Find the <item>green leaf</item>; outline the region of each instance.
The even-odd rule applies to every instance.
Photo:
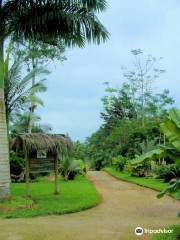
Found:
[[[34,95],[32,95],[28,97],[29,101],[34,105],[38,105],[36,104],[43,106],[44,106],[44,104],[42,100],[38,97]]]
[[[131,165],[136,165],[142,163],[146,161],[149,161],[154,160],[160,157],[163,157],[165,154],[165,150],[160,148],[158,149],[156,149],[146,153],[138,157],[132,161],[131,160]]]
[[[164,123],[162,125],[161,123],[161,128],[166,136],[169,140],[172,145],[178,150],[180,151],[180,130],[174,122],[170,119],[166,119]]]
[[[169,118],[176,124],[179,129],[180,129],[180,110],[176,108],[173,108],[169,110]]]
[[[157,195],[158,198],[162,198],[166,193],[179,193],[180,189],[180,181],[179,178],[176,182],[171,184],[162,191]]]

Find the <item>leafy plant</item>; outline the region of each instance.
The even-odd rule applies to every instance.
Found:
[[[68,156],[64,156],[61,158],[60,165],[60,172],[63,177],[66,181],[74,179],[76,175],[81,174],[81,175],[85,174],[86,170],[85,164],[84,164],[82,160],[75,160]]]
[[[25,162],[23,158],[17,156],[17,154],[15,152],[11,151],[10,154],[10,170],[11,176],[13,176],[15,177],[11,177],[15,180],[15,182],[18,177],[23,171],[25,166]]]
[[[162,130],[166,137],[168,138],[170,146],[166,147],[167,146],[161,146],[160,148],[147,153],[139,157],[134,161],[133,160],[133,165],[141,164],[144,162],[149,162],[147,161],[153,158],[156,159],[162,156],[162,155],[167,156],[173,159],[174,159],[175,163],[179,168],[180,164],[180,110],[176,109],[177,108],[173,108],[169,110],[169,114],[168,116],[161,125]],[[170,185],[161,192],[158,196],[159,198],[164,196],[167,192],[174,193],[175,193],[177,197],[180,197],[180,181],[178,175],[177,178],[175,182],[170,184]]]
[[[177,199],[180,199],[180,180],[179,177],[176,181],[172,181],[172,183],[166,188],[157,195],[158,199],[159,198],[163,197],[166,193],[173,193],[175,194]],[[178,214],[179,218],[180,216],[180,211]]]
[[[151,163],[148,161],[142,161],[144,162],[139,162],[135,164],[132,165],[130,161],[126,166],[126,170],[132,175],[130,176],[144,177],[149,175],[151,170]]]
[[[127,158],[122,156],[117,156],[119,157],[113,157],[112,160],[112,166],[117,170],[121,171],[121,173],[124,169],[125,165],[127,162]]]
[[[25,59],[25,57],[20,55],[15,55],[14,58],[13,62],[10,66],[10,55],[12,51],[12,49],[9,45],[9,48],[7,52],[7,54],[4,65],[5,71],[4,77],[5,79],[5,101],[6,111],[7,125],[9,125],[9,120],[13,118],[11,113],[19,113],[21,109],[22,110],[29,106],[32,101],[38,105],[43,105],[43,101],[40,98],[36,96],[32,97],[32,93],[33,94],[46,91],[46,87],[44,83],[44,79],[40,80],[35,84],[32,87],[31,84],[32,78],[34,74],[38,75],[36,76],[49,74],[49,71],[41,67],[42,68],[37,68],[27,73],[26,75],[22,77],[22,69]]]
[[[161,179],[162,179],[166,182],[169,182],[171,179],[180,177],[180,168],[174,164],[170,164],[172,165],[158,165],[154,166],[153,171],[156,175],[156,178]]]
[[[15,41],[20,43],[28,41],[37,42],[44,42],[53,45],[57,45],[58,42],[63,42],[65,46],[71,47],[73,46],[84,47],[86,41],[99,44],[106,41],[109,34],[98,18],[96,13],[105,11],[107,5],[105,0],[73,0],[69,1],[43,0],[23,1],[9,0],[4,1],[0,0],[0,5],[0,123],[1,121],[0,130],[1,134],[0,155],[0,163],[3,167],[0,168],[0,198],[6,198],[10,196],[10,176],[9,167],[8,144],[7,128],[6,113],[4,93],[5,78],[4,77],[4,48],[6,39],[12,38],[15,43]]]
[[[15,137],[20,134],[29,132],[28,131],[28,125],[29,117],[29,113],[26,113],[22,114],[14,114],[12,115],[13,119],[12,118],[11,123],[9,127],[10,135],[11,137]],[[32,132],[35,133],[35,132],[48,133],[52,131],[52,127],[48,124],[43,124],[39,121],[41,121],[41,118],[37,115],[34,114],[33,117],[33,123]]]

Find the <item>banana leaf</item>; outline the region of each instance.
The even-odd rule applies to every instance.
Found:
[[[132,161],[131,160],[131,165],[136,165],[144,162],[147,161],[155,160],[161,157],[164,157],[165,155],[165,150],[160,148],[156,149],[155,149],[144,154],[140,156],[139,156]]]

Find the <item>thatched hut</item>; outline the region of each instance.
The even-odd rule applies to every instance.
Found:
[[[58,159],[60,155],[67,154],[71,153],[72,149],[72,143],[69,137],[65,135],[59,134],[52,134],[36,133],[31,134],[22,134],[18,136],[12,140],[11,147],[15,152],[20,153],[24,156],[26,165],[25,171],[26,175],[26,191],[27,195],[30,195],[29,184],[29,173],[34,173],[34,172],[38,173],[43,172],[55,172],[55,194],[59,194],[58,185]]]

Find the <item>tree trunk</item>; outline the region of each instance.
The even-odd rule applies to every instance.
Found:
[[[26,197],[31,197],[30,189],[29,184],[29,160],[28,155],[26,149],[25,151],[25,157],[26,171],[25,175],[26,185]]]
[[[5,107],[4,90],[4,68],[3,49],[3,40],[1,37],[0,42],[0,199],[6,198],[10,197],[10,173],[9,154],[9,148],[7,132],[6,113]]]
[[[28,133],[32,133],[33,123],[33,118],[35,107],[34,103],[31,103],[31,105],[29,115],[28,129]],[[36,67],[37,62],[37,60],[35,64],[35,60],[33,56],[32,58],[32,70],[34,71]],[[35,80],[35,74],[34,72],[32,79],[32,87],[34,86],[36,81]],[[33,95],[35,94],[33,90]]]

